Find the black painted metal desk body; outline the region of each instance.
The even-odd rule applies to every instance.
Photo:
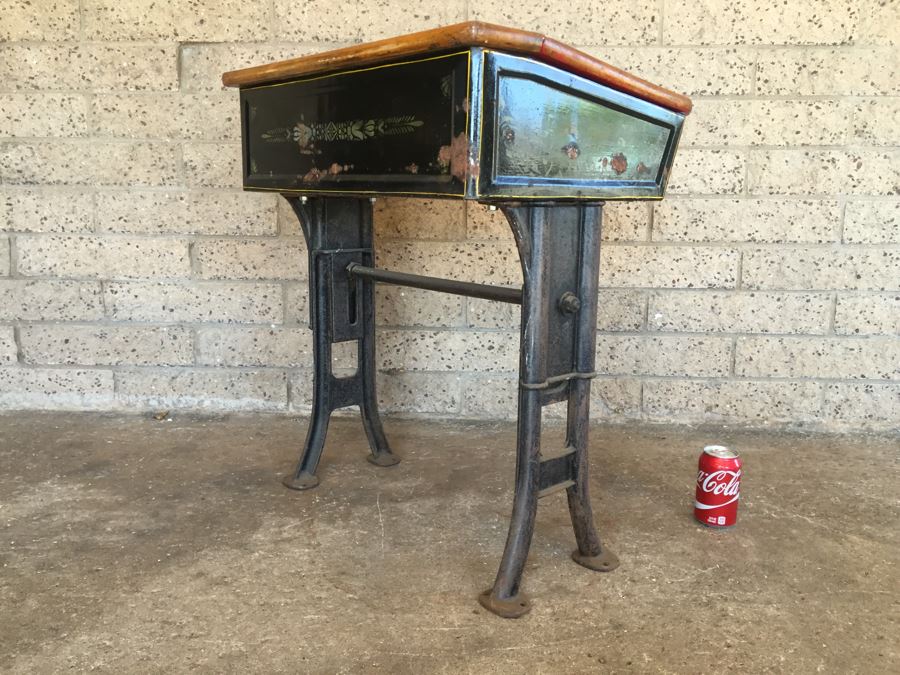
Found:
[[[606,571],[618,566],[617,558],[602,545],[594,526],[588,487],[588,438],[590,390],[594,364],[602,201],[612,199],[661,199],[689,103],[662,105],[656,101],[668,93],[636,96],[639,86],[609,86],[588,67],[580,74],[543,55],[546,42],[535,48],[534,35],[492,27],[510,38],[495,41],[511,51],[491,48],[482,24],[465,24],[470,40],[425,39],[421,50],[406,48],[402,57],[383,59],[296,75],[288,68],[271,68],[265,81],[240,82],[245,189],[277,191],[290,201],[308,241],[311,327],[314,335],[314,396],[308,436],[295,470],[284,481],[292,489],[314,488],[331,412],[340,407],[359,405],[374,464],[388,467],[399,462],[386,439],[377,410],[373,287],[377,281],[521,304],[516,479],[511,525],[495,585],[479,597],[482,605],[503,617],[517,617],[531,608],[520,588],[539,497],[565,488],[577,545],[572,559],[593,570]],[[495,287],[375,269],[371,201],[383,195],[469,199],[500,208],[509,221],[519,252],[523,276],[522,289]],[[563,448],[541,448],[542,407],[554,402],[568,402],[567,433]],[[333,343],[356,341],[359,367],[351,377],[337,377],[330,368]],[[517,49],[521,35],[531,40],[529,49]],[[243,71],[225,75],[238,82]]]

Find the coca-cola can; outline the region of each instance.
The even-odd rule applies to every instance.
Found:
[[[742,460],[737,452],[722,445],[710,445],[703,448],[699,461],[694,507],[695,518],[701,523],[711,527],[730,527],[736,524],[738,504],[740,496],[740,482],[742,470]]]

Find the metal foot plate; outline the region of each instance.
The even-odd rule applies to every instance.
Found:
[[[479,595],[478,599],[480,604],[491,612],[503,618],[518,618],[529,612],[532,608],[530,600],[522,592],[508,599],[498,599],[493,597],[492,592],[493,589],[488,589]]]
[[[608,572],[617,568],[620,564],[616,555],[607,549],[605,549],[599,554],[595,556],[582,555],[577,548],[572,554],[572,559],[578,564],[595,571]]]
[[[297,476],[291,474],[286,476],[281,482],[287,487],[294,490],[306,490],[316,487],[319,483],[318,477],[313,474],[307,473],[302,473]]]
[[[400,458],[390,452],[379,452],[381,453],[367,455],[367,461],[377,466],[386,467],[394,466],[400,462]]]

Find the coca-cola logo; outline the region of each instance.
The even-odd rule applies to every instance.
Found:
[[[699,471],[697,481],[698,487],[701,491],[709,494],[733,497],[739,494],[741,470],[731,471],[725,469],[711,472]]]

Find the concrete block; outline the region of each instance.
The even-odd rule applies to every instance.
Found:
[[[287,409],[287,386],[285,373],[278,371],[262,370],[258,371],[227,369],[155,369],[130,370],[119,370],[115,375],[117,388],[116,403],[123,406],[144,409],[197,409],[219,411],[283,411]]]
[[[892,294],[866,295],[839,295],[837,299],[834,327],[835,333],[846,335],[890,335],[900,337],[900,293]]]
[[[638,331],[644,329],[644,324],[646,305],[646,295],[642,292],[629,289],[620,289],[600,288],[598,295],[597,329],[601,331]]]
[[[722,337],[642,336],[623,336],[604,334],[598,337],[596,370],[605,375],[649,375],[703,377],[722,377],[730,373],[732,350],[731,339]]]
[[[17,354],[18,349],[14,337],[14,328],[11,326],[0,326],[0,366],[4,366],[16,363],[18,359]]]
[[[224,90],[221,79],[223,72],[299,57],[315,52],[322,51],[322,45],[312,44],[281,45],[265,44],[237,44],[233,43],[217,44],[196,43],[181,45],[179,67],[181,90],[186,92]]]
[[[753,194],[805,194],[894,195],[900,191],[900,151],[894,150],[768,150],[751,151],[748,167],[748,189]]]
[[[900,384],[860,383],[829,383],[824,386],[824,400],[822,417],[833,424],[841,424],[851,429],[870,428],[881,430],[900,431]]]
[[[188,2],[159,2],[155,0],[130,0],[124,3],[113,0],[84,0],[82,4],[83,29],[86,39],[98,41],[161,41],[184,42],[219,42],[264,39],[269,38],[270,4],[265,2],[243,2],[232,0],[192,0]]]
[[[141,139],[181,139],[219,141],[240,141],[240,107],[236,91],[196,94],[183,94],[171,92],[124,94],[109,94],[94,96],[91,102],[91,133],[97,137],[107,137]]]
[[[118,279],[185,277],[191,275],[187,241],[182,239],[120,238],[110,238],[90,236],[36,235],[20,235],[17,239],[19,273],[25,276]]]
[[[92,141],[72,141],[54,140],[0,143],[0,180],[7,185],[35,185],[128,186],[169,186],[179,182],[179,154],[176,145],[161,142],[107,143]]]
[[[38,42],[22,44],[0,44],[0,78],[6,91],[32,90],[87,91],[98,93],[113,91],[168,91],[178,89],[177,52],[176,45],[144,45],[140,44],[80,43],[51,44]]]
[[[858,6],[845,0],[797,0],[793,2],[760,4],[751,0],[707,0],[703,2],[692,2],[688,0],[664,0],[663,8],[665,19],[663,30],[663,42],[673,44],[725,45],[841,45],[851,41],[860,10]]]
[[[900,4],[890,0],[863,0],[858,22],[855,31],[854,44],[867,45],[900,45],[900,33],[897,29],[900,24]]]
[[[509,332],[482,332],[403,330],[382,329],[378,331],[377,348],[377,361],[379,369],[387,370],[475,372],[516,372],[518,368],[518,342]]]
[[[241,145],[237,143],[192,143],[184,143],[183,150],[183,159],[186,185],[193,187],[211,187],[238,188],[242,186],[243,175],[241,156]]]
[[[465,379],[463,385],[463,395],[462,416],[478,419],[515,419],[517,412],[517,403],[518,381],[514,375],[509,374],[494,375],[476,378],[470,376]]]
[[[832,300],[830,294],[792,293],[678,291],[660,291],[649,294],[648,325],[650,331],[699,332],[824,334],[829,326]]]
[[[466,235],[469,240],[501,240],[513,243],[513,236],[507,218],[500,209],[492,210],[485,206],[477,203],[465,202]]]
[[[9,238],[5,237],[0,237],[0,276],[9,276],[11,269],[11,259]]]
[[[742,287],[748,289],[825,290],[900,290],[900,276],[896,273],[900,262],[900,251],[891,249],[771,248],[746,250],[743,255],[742,272]]]
[[[390,37],[464,21],[467,17],[465,0],[426,0],[401,7],[385,1],[361,3],[350,0],[332,0],[326,11],[314,5],[299,4],[286,0],[275,0],[275,29],[278,37],[291,40],[337,43],[344,42],[363,42]]]
[[[297,367],[312,368],[313,363],[311,331],[304,327],[290,328],[273,326],[263,327],[245,327],[230,326],[202,328],[197,331],[197,361],[199,365],[220,366],[258,366]]]
[[[733,288],[736,282],[739,253],[738,249],[717,247],[643,246],[632,245],[608,245],[601,251],[600,282],[601,286],[622,287],[678,288]]]
[[[91,409],[109,409],[113,404],[113,371],[94,369],[62,369],[14,367],[0,368],[0,408],[13,410],[22,409],[39,409],[43,410],[60,409],[70,410]]]
[[[79,0],[43,0],[39,3],[31,0],[5,0],[2,7],[3,20],[0,24],[0,42],[11,41],[55,41],[77,39],[79,31]]]
[[[522,279],[518,253],[513,242],[454,242],[398,241],[377,250],[377,262],[378,266],[398,271],[421,274],[472,282],[498,285],[519,286]]]
[[[591,381],[591,398],[590,414],[592,420],[622,421],[628,419],[639,419],[641,415],[642,386],[641,381],[635,378],[601,376]]]
[[[301,240],[280,238],[271,240],[247,239],[212,239],[199,241],[194,244],[194,255],[197,274],[202,279],[305,279],[308,273],[306,248]]]
[[[866,100],[855,103],[852,124],[852,139],[854,143],[877,145],[900,145],[900,100],[888,98]]]
[[[900,72],[895,66],[898,60],[898,50],[892,46],[854,49],[814,48],[801,50],[788,48],[767,50],[759,52],[757,76],[757,93],[762,96],[896,96],[900,91]]]
[[[376,289],[376,321],[378,325],[395,327],[404,326],[429,327],[446,327],[461,326],[463,322],[463,305],[465,300],[460,296],[434,292],[420,289],[378,285]]]
[[[613,0],[604,4],[602,13],[591,0],[570,0],[566,2],[555,1],[548,4],[540,4],[513,6],[499,0],[485,0],[471,6],[469,18],[495,23],[514,26],[541,33],[560,40],[582,46],[591,45],[647,45],[656,43],[658,39],[658,3],[653,0]]]
[[[377,200],[374,209],[374,221],[376,236],[380,239],[428,239],[449,241],[466,239],[465,205],[461,202],[448,200],[427,200],[419,199],[387,198]]]
[[[130,190],[97,193],[97,228],[99,232],[149,234],[247,235],[253,236],[276,235],[277,228],[275,204],[277,197],[271,194],[212,191],[187,191],[147,192]]]
[[[88,102],[86,96],[54,93],[9,93],[0,95],[0,137],[80,137],[88,134],[87,120]]]
[[[846,208],[843,235],[843,243],[859,244],[900,243],[900,199],[889,201],[851,201],[847,203]]]
[[[739,48],[656,47],[646,46],[641,48],[618,47],[588,48],[587,52],[609,63],[669,89],[691,96],[714,96],[747,95],[753,93],[753,75],[757,55],[753,49]]]
[[[651,208],[649,204],[637,202],[608,202],[603,209],[602,236],[603,241],[646,241],[649,237]]]
[[[743,191],[745,182],[746,158],[742,152],[684,148],[676,156],[668,186],[668,192],[672,194],[734,194]]]
[[[216,282],[193,281],[180,283],[138,282],[113,282],[104,284],[104,302],[111,319],[118,321],[156,322],[253,323],[281,323],[284,312],[281,287],[277,284],[264,283]]]
[[[87,282],[44,280],[4,279],[0,281],[0,320],[9,321],[93,321],[103,319],[104,313],[100,282]]]
[[[309,328],[310,321],[308,284],[304,282],[298,283],[284,283],[285,307],[285,323],[290,324],[298,324]],[[376,311],[376,321],[383,322],[380,314]]]
[[[795,242],[800,243],[835,242],[841,218],[841,203],[835,200],[713,199],[670,199],[654,204],[653,232],[652,237],[654,241],[710,242],[724,241],[771,243]]]
[[[466,302],[467,325],[476,328],[518,330],[520,325],[521,309],[520,305],[515,305],[474,298],[468,298]]]
[[[446,416],[459,414],[462,400],[462,378],[456,373],[389,372],[379,373],[377,381],[379,408],[384,413],[393,413],[397,412],[427,414]]]
[[[772,424],[793,424],[816,421],[820,414],[821,384],[812,382],[767,382],[668,380],[647,380],[644,384],[644,411],[652,420],[700,423],[737,422],[760,426]]]
[[[109,365],[187,365],[193,362],[193,343],[191,332],[184,327],[172,326],[155,327],[141,326],[106,326],[63,324],[32,324],[20,327],[21,349],[26,363],[48,365]]]
[[[29,232],[88,232],[94,229],[94,198],[90,192],[63,188],[42,188],[36,189],[16,188],[0,189],[0,231]]]
[[[783,337],[749,337],[738,339],[736,345],[735,374],[744,377],[770,377],[864,379],[883,380],[900,379],[900,341],[890,338],[821,338]]]
[[[680,144],[684,146],[715,146],[728,145],[743,146],[764,145],[769,146],[836,145],[844,144],[850,135],[851,121],[851,106],[845,101],[814,100],[698,100],[686,121],[684,134]]]

